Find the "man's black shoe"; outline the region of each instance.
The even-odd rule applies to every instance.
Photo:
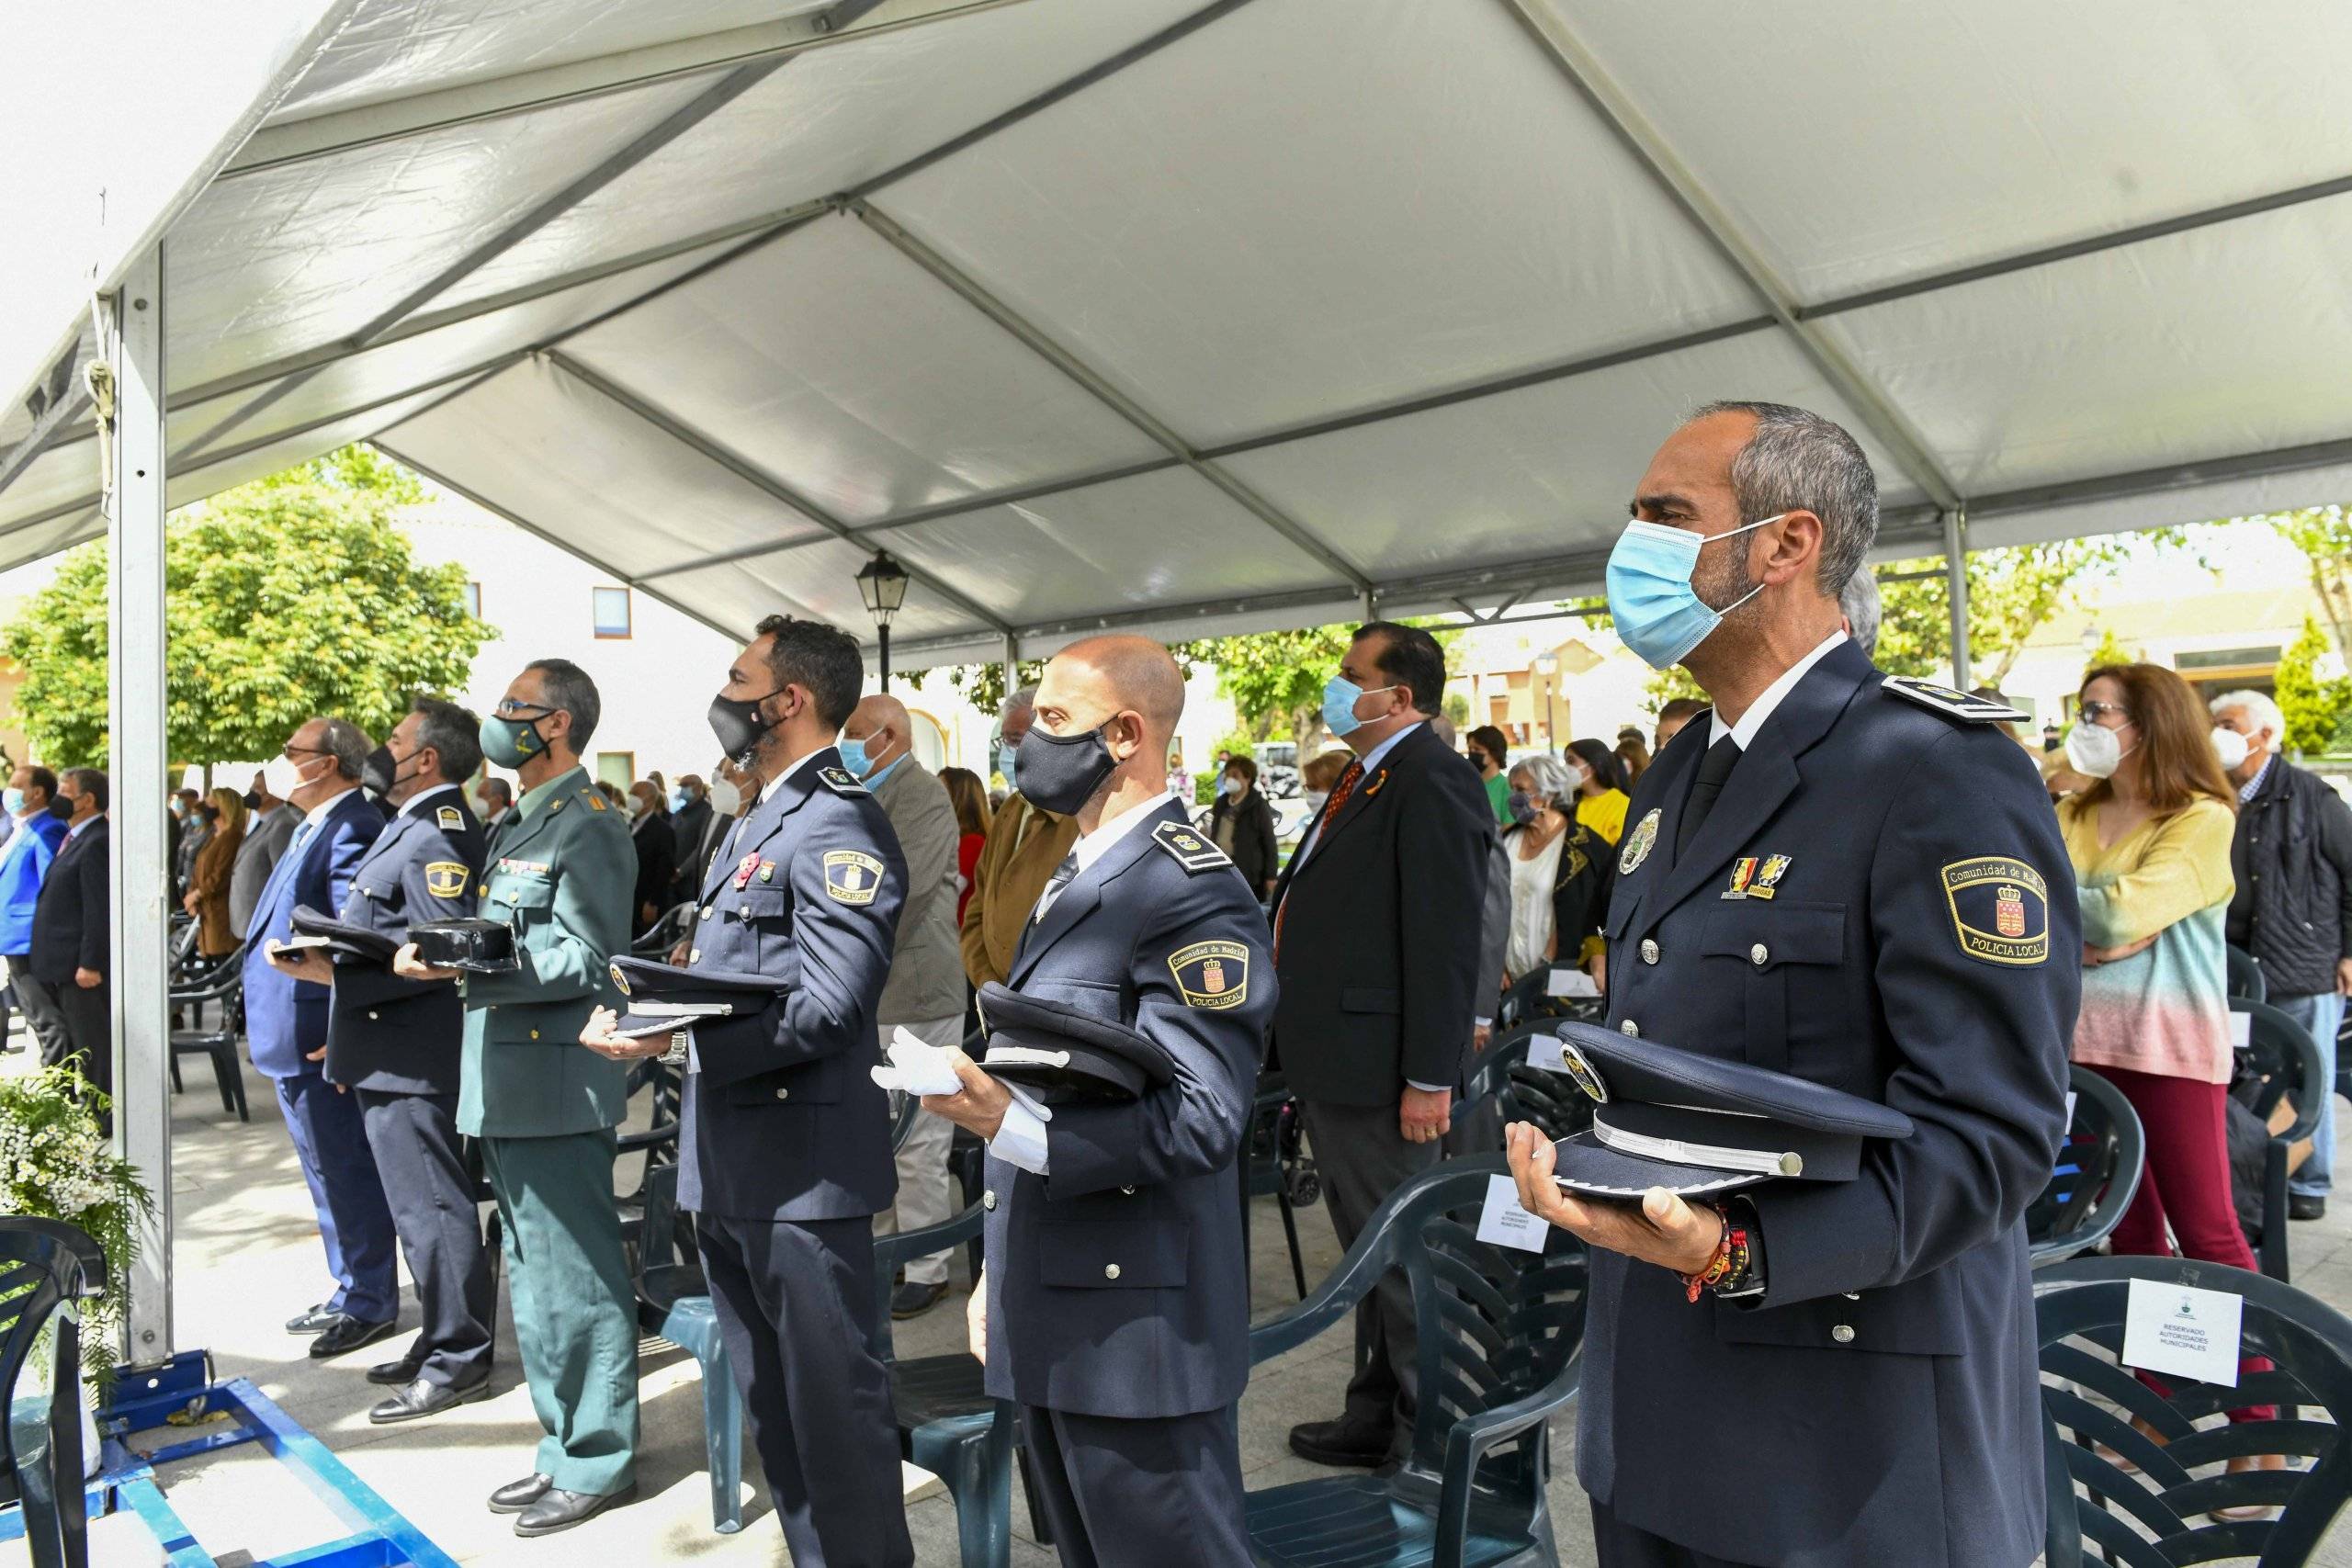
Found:
[[[367,1381],[377,1385],[399,1387],[413,1382],[417,1377],[424,1364],[422,1359],[404,1358],[371,1366],[365,1374]]]
[[[319,1334],[310,1346],[309,1354],[312,1359],[326,1359],[342,1355],[389,1337],[397,1332],[397,1320],[368,1324],[345,1315]]]
[[[419,1377],[371,1408],[368,1417],[373,1425],[393,1424],[435,1415],[457,1405],[487,1396],[490,1392],[486,1377],[462,1389],[436,1383]]]
[[[2290,1194],[2289,1217],[2295,1221],[2310,1221],[2324,1218],[2326,1211],[2325,1197],[2296,1194]]]
[[[555,1533],[579,1525],[605,1509],[620,1505],[633,1498],[637,1490],[633,1482],[608,1495],[583,1494],[550,1487],[544,1495],[518,1517],[514,1527],[516,1536],[533,1537]]]
[[[523,1513],[552,1489],[552,1478],[546,1473],[535,1472],[522,1479],[499,1487],[489,1495],[488,1506],[492,1512],[506,1514]]]
[[[311,1306],[287,1322],[285,1327],[289,1334],[312,1335],[322,1333],[345,1316],[342,1312],[324,1303],[319,1303]]]
[[[949,1288],[945,1280],[932,1284],[908,1281],[901,1284],[894,1291],[890,1302],[890,1314],[894,1321],[906,1321],[919,1316],[932,1309],[946,1295]]]
[[[1393,1433],[1360,1426],[1344,1419],[1306,1423],[1291,1427],[1288,1443],[1295,1453],[1311,1461],[1330,1466],[1376,1469],[1390,1461]]]

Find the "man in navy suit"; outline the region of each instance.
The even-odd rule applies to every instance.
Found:
[[[68,830],[40,886],[30,935],[27,971],[48,1009],[55,1009],[62,1029],[63,1053],[52,1058],[44,1041],[43,1066],[71,1061],[100,1092],[111,1093],[113,1063],[110,1002],[110,888],[107,776],[97,769],[69,769],[61,778],[52,814],[65,821]]]
[[[1077,820],[1080,836],[1052,876],[1015,949],[1008,983],[1019,994],[1138,1035],[1165,1055],[1171,1076],[1134,1100],[1054,1103],[1049,1122],[1013,1101],[1003,1083],[956,1052],[960,1092],[922,1103],[988,1141],[986,1268],[969,1310],[972,1348],[985,1363],[988,1393],[1018,1404],[1043,1507],[1065,1563],[1225,1567],[1251,1562],[1243,1519],[1236,1404],[1248,1377],[1248,1277],[1233,1169],[1250,1119],[1261,1051],[1276,1006],[1267,930],[1254,890],[1223,853],[1191,828],[1187,807],[1168,794],[1166,760],[1182,705],[1183,682],[1165,648],[1140,637],[1086,639],[1055,656],[1035,694],[1035,721],[1018,748],[1015,787],[1039,807]]]
[[[313,1201],[334,1292],[287,1323],[289,1333],[316,1335],[309,1352],[314,1359],[340,1355],[391,1335],[396,1326],[399,1297],[394,1258],[395,1231],[356,1100],[323,1076],[331,987],[299,978],[269,959],[269,948],[289,939],[291,913],[300,905],[331,916],[344,908],[356,869],[385,825],[383,814],[358,786],[372,743],[357,728],[339,719],[313,718],[298,728],[268,768],[272,790],[305,814],[265,887],[247,932],[243,977],[249,1048],[256,1069],[272,1078]]]

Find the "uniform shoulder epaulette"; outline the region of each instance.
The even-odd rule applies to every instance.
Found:
[[[1171,820],[1159,823],[1152,831],[1153,840],[1191,874],[1233,864],[1224,852],[1185,823]]]
[[[1915,677],[1886,676],[1883,689],[1889,694],[1952,717],[1973,723],[2028,722],[2030,715],[1995,701],[1955,691]]]
[[[818,779],[837,794],[844,795],[860,795],[871,793],[862,782],[845,769],[838,766],[829,766],[818,770]]]
[[[447,831],[456,831],[462,829],[464,819],[462,812],[455,806],[443,806],[436,808],[435,822],[438,828]]]

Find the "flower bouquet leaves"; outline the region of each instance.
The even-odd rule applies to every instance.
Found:
[[[115,1154],[99,1128],[98,1112],[109,1103],[71,1067],[61,1066],[0,1080],[0,1212],[56,1219],[75,1225],[94,1238],[105,1255],[107,1274],[103,1293],[82,1305],[81,1341],[85,1381],[102,1391],[111,1382],[119,1344],[130,1268],[137,1253],[141,1223],[153,1210],[153,1198],[132,1167]]]

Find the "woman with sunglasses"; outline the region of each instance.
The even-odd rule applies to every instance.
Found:
[[[2117,1254],[2170,1256],[2167,1224],[2187,1257],[2253,1270],[2256,1266],[2233,1210],[2224,1105],[2233,1066],[2226,990],[2223,919],[2234,886],[2230,862],[2236,798],[2221,768],[2209,714],[2188,682],[2164,666],[2137,663],[2095,668],[2080,688],[2077,723],[2065,740],[2069,764],[2091,783],[2057,807],[2078,887],[2086,968],[2072,1056],[2112,1080],[2131,1101],[2146,1129],[2147,1170],[2138,1192],[2112,1236]],[[2282,1455],[2233,1459],[2231,1470],[2284,1467]],[[2267,1419],[2268,1409],[2232,1411],[2232,1420]],[[2245,1357],[2245,1371],[2267,1370],[2267,1359]]]

